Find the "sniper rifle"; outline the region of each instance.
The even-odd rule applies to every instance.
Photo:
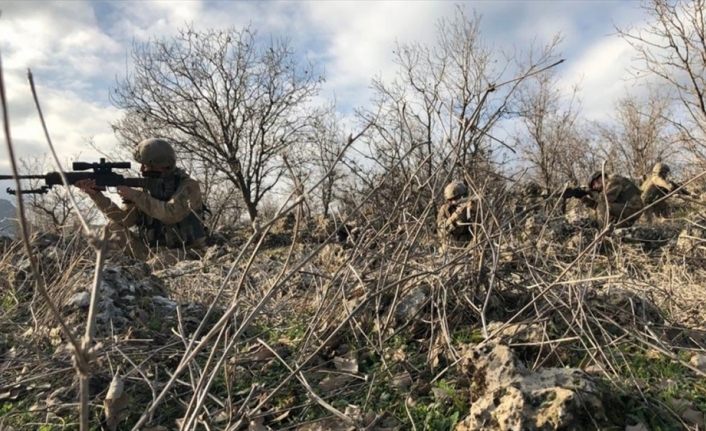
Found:
[[[97,189],[104,190],[109,187],[125,186],[130,187],[143,188],[157,180],[150,178],[129,178],[112,171],[115,169],[128,169],[132,166],[130,162],[106,162],[105,158],[101,158],[98,163],[82,162],[73,162],[72,167],[73,171],[63,173],[68,184],[73,185],[80,180],[91,179],[95,181]],[[37,194],[47,194],[51,187],[64,184],[60,172],[50,172],[45,174],[40,174],[20,175],[16,177],[12,175],[0,175],[0,180],[21,179],[21,180],[32,179],[44,180],[44,185],[36,189],[22,190],[22,193]],[[17,191],[8,187],[6,190],[8,194],[15,195]]]

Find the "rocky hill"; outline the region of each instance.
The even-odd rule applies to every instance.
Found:
[[[17,224],[14,219],[16,218],[16,210],[14,205],[9,201],[4,199],[0,199],[0,236],[7,236],[14,237],[17,231]]]
[[[0,429],[19,429],[36,423],[59,429],[78,423],[78,376],[86,377],[90,396],[90,423],[109,429],[199,429],[400,430],[703,429],[706,410],[706,248],[706,225],[696,211],[652,225],[642,223],[630,229],[605,230],[570,208],[565,216],[542,210],[513,213],[502,226],[488,220],[486,235],[498,241],[477,240],[465,248],[440,251],[432,232],[420,224],[360,223],[338,242],[336,222],[295,224],[294,218],[281,219],[260,241],[245,228],[215,234],[205,252],[166,268],[113,255],[107,261],[95,297],[93,339],[82,366],[58,317],[74,337],[84,336],[91,306],[94,252],[82,237],[41,236],[32,243],[48,293],[60,316],[35,297],[37,280],[20,248],[5,255],[0,270],[0,316]]]

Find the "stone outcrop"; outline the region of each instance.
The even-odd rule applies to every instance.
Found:
[[[149,267],[145,264],[130,266],[108,266],[104,268],[102,280],[98,293],[97,303],[96,326],[98,336],[107,336],[113,333],[120,333],[130,328],[131,331],[163,331],[177,324],[177,303],[170,298],[161,280],[151,275]],[[92,272],[82,274],[85,283],[73,283],[79,287],[63,304],[62,311],[67,316],[70,323],[77,326],[85,323],[90,302],[90,293],[87,289]],[[205,307],[200,304],[181,304],[182,323],[186,326],[196,325],[205,313]]]
[[[516,430],[595,429],[596,425],[605,421],[603,403],[598,387],[582,370],[570,368],[547,368],[532,372],[521,363],[510,348],[502,344],[494,343],[467,351],[461,367],[471,380],[471,402],[470,415],[456,426],[455,431],[488,430]]]

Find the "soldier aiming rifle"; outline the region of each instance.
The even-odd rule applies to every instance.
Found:
[[[459,181],[454,181],[447,185],[444,190],[444,197],[446,201],[440,208],[437,214],[437,232],[443,249],[450,245],[461,247],[469,243],[473,237],[473,232],[472,225],[476,220],[477,201],[473,199],[469,199],[468,194],[468,190],[465,184]]]
[[[603,175],[602,171],[597,171],[590,178],[587,187],[567,188],[562,194],[563,201],[569,198],[579,198],[586,206],[595,210],[596,217],[601,224],[614,223],[616,227],[628,227],[633,225],[638,217],[633,216],[643,208],[639,189],[633,182],[626,178],[618,175]]]
[[[653,168],[651,175],[641,184],[641,197],[645,206],[651,205],[647,212],[647,217],[651,219],[655,215],[665,217],[669,211],[669,207],[664,197],[669,194],[676,191],[679,195],[690,197],[691,195],[688,191],[679,184],[673,181],[669,178],[671,170],[668,165],[661,163],[657,163]]]
[[[130,162],[107,162],[102,157],[98,163],[76,162],[72,164],[73,171],[63,173],[68,185],[76,185],[79,181],[88,180],[94,181],[96,188],[103,191],[110,187],[126,186],[127,187],[148,187],[149,183],[155,181],[148,178],[128,178],[113,171],[115,169],[128,169],[132,166]],[[46,174],[39,174],[21,175],[16,178],[23,180],[28,179],[36,179],[43,180],[44,184],[40,188],[21,191],[25,194],[45,194],[54,186],[64,184],[60,172],[50,172]],[[6,180],[15,179],[13,175],[0,175],[0,180]],[[6,190],[8,194],[15,195],[17,191],[8,187]]]
[[[89,196],[108,220],[111,244],[118,247],[126,254],[141,260],[155,258],[153,262],[165,266],[170,264],[205,245],[206,231],[203,221],[203,213],[207,211],[202,198],[199,183],[182,170],[176,167],[176,154],[171,144],[166,139],[152,138],[140,142],[135,153],[135,160],[141,163],[141,178],[126,178],[112,170],[130,168],[130,162],[109,163],[102,159],[97,163],[74,162],[72,172],[65,172],[66,183],[77,187]],[[24,191],[24,193],[47,193],[52,186],[64,184],[59,172],[51,172],[45,175],[23,175],[18,179],[42,179],[45,183],[40,188]],[[108,187],[116,187],[124,205],[120,207],[103,193]],[[13,176],[0,176],[0,179],[13,179]],[[8,189],[8,193],[15,194],[15,190]],[[136,232],[130,231],[134,227],[138,228]]]
[[[125,205],[121,208],[103,194],[97,181],[89,177],[74,184],[88,195],[109,221],[108,227],[114,240],[127,254],[142,260],[154,257],[153,262],[163,266],[167,266],[205,246],[206,230],[203,221],[203,214],[206,210],[198,182],[192,178],[184,171],[176,167],[176,154],[170,142],[159,138],[151,138],[140,142],[134,154],[135,160],[141,163],[140,173],[148,180],[141,190],[133,188],[129,185],[118,185],[117,190]],[[133,227],[137,227],[137,232],[129,231]]]

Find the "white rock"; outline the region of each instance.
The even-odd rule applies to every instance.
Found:
[[[702,371],[706,373],[706,354],[696,353],[691,357],[690,364]]]

